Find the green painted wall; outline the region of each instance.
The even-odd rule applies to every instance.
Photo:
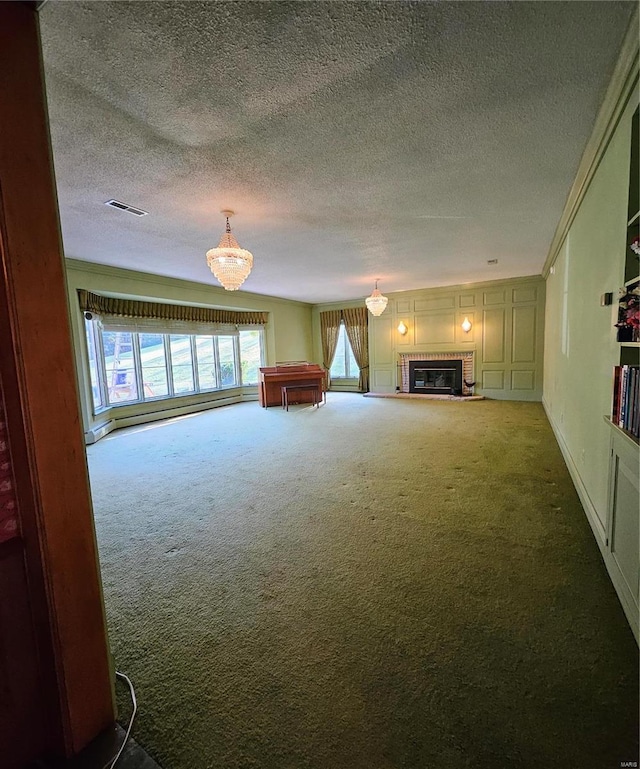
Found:
[[[596,529],[603,538],[606,519],[610,429],[602,417],[610,413],[613,366],[619,362],[620,353],[614,326],[617,315],[616,305],[600,307],[600,296],[605,292],[614,292],[614,301],[624,280],[626,226],[632,115],[639,101],[636,87],[584,196],[555,259],[547,279],[543,402],[577,484],[587,498],[587,505],[596,516]]]
[[[221,399],[251,397],[257,398],[257,387],[175,398],[165,401],[126,405],[93,415],[83,319],[77,303],[77,289],[82,288],[99,293],[135,299],[169,302],[201,306],[269,312],[269,320],[265,327],[265,363],[272,366],[276,361],[295,360],[313,360],[311,305],[239,291],[228,292],[219,287],[168,278],[73,260],[66,260],[66,267],[70,317],[78,374],[84,428],[87,434],[116,417],[127,423],[171,415],[171,409],[191,410]]]
[[[540,401],[542,394],[545,283],[541,275],[521,278],[391,293],[384,313],[378,317],[370,316],[369,331],[370,366],[370,391],[381,393],[393,393],[399,384],[399,356],[403,353],[437,353],[474,351],[475,392],[495,399]],[[352,305],[322,305],[314,308],[314,332],[316,336],[316,358],[321,360],[318,312]],[[472,322],[472,329],[466,334],[460,326],[466,316]],[[409,329],[403,337],[396,329],[401,320]]]

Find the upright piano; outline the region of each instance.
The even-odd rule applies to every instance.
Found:
[[[293,387],[297,385],[316,385],[322,394],[325,389],[325,371],[321,365],[309,363],[298,363],[294,364],[282,364],[271,367],[263,367],[259,369],[260,374],[259,385],[259,401],[261,406],[266,407],[282,404],[282,386]],[[311,391],[300,390],[295,396],[296,402],[313,403],[313,395]]]

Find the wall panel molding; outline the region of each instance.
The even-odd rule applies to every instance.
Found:
[[[531,370],[527,371],[524,370],[520,371],[511,371],[511,389],[515,391],[521,390],[522,391],[532,391],[535,387],[535,371]]]
[[[370,356],[373,363],[377,366],[387,366],[395,363],[395,355],[393,351],[393,330],[392,326],[393,322],[391,315],[386,315],[374,319],[370,326],[370,339],[373,335],[373,355]]]
[[[511,363],[527,363],[534,364],[536,356],[536,305],[527,305],[512,307],[512,326],[511,333],[512,337],[511,350]]]
[[[512,291],[512,300],[513,304],[527,302],[535,302],[537,298],[537,286],[526,286],[524,287],[514,288]]]
[[[483,311],[483,346],[482,363],[504,363],[506,359],[505,348],[506,333],[505,324],[505,312],[504,308],[497,308]]]
[[[482,372],[482,376],[481,381],[483,390],[504,390],[504,370],[490,370],[484,369]]]
[[[459,296],[459,308],[475,307],[476,303],[476,298],[475,294],[464,294]]]
[[[449,296],[438,296],[422,299],[416,299],[414,302],[414,311],[417,313],[439,310],[451,309],[455,308],[455,298],[454,294]]]
[[[387,368],[391,358],[396,359],[398,354],[411,354],[415,352],[445,353],[472,350],[476,353],[476,392],[495,398],[522,400],[540,400],[542,379],[542,350],[545,286],[542,276],[521,278],[407,292],[395,295],[395,307],[390,305],[380,319],[372,319],[370,326],[370,348],[372,361],[371,384],[372,390],[390,386],[386,376],[377,379],[375,372]],[[397,333],[397,325],[401,320],[408,326],[409,332],[403,337]],[[465,316],[472,322],[472,329],[467,334],[460,328]],[[405,311],[408,305],[413,308],[412,312]]]
[[[485,306],[496,305],[501,305],[505,303],[505,289],[500,289],[502,290],[497,290],[484,292],[483,297],[483,303]]]
[[[415,344],[419,346],[431,344],[453,344],[455,341],[455,323],[456,315],[454,311],[448,312],[436,312],[416,314],[414,322],[415,328]]]

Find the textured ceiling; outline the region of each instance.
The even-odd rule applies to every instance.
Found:
[[[241,246],[253,252],[256,264],[243,290],[317,303],[367,296],[378,277],[382,293],[540,273],[635,4],[619,2],[78,2],[49,1],[40,13],[51,128],[65,252],[69,257],[217,285],[205,262],[205,250],[217,244],[224,227],[221,208],[236,210],[232,226]],[[150,213],[141,219],[102,205],[112,197]]]

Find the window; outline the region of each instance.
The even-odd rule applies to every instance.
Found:
[[[193,370],[193,358],[191,336],[186,335],[170,335],[169,339],[173,389],[175,395],[189,393],[195,391],[195,382]]]
[[[358,378],[359,374],[359,370],[349,341],[346,333],[345,325],[341,322],[335,354],[330,370],[330,379],[349,378]]]
[[[262,364],[263,357],[262,352],[262,331],[255,329],[249,330],[240,330],[239,336],[241,374],[241,380],[243,385],[251,385],[258,384],[259,378],[259,368]]]
[[[138,400],[138,386],[135,368],[133,340],[133,334],[129,332],[103,331],[102,336],[108,403],[113,404]]]
[[[101,329],[94,320],[85,320],[85,326],[94,412],[107,405],[114,406],[191,394],[245,385],[255,385],[258,381],[258,368],[262,365],[263,329],[244,329],[238,335],[224,334],[170,334]]]
[[[204,390],[215,389],[217,385],[216,369],[214,351],[214,337],[199,335],[195,337],[196,343],[196,349],[197,369],[199,390]]]
[[[167,371],[167,366],[164,335],[160,334],[140,333],[138,337],[140,350],[141,368],[145,398],[165,397],[169,394]]]
[[[221,387],[233,386],[237,384],[236,371],[236,360],[235,337],[225,336],[216,336],[217,342]]]
[[[89,321],[85,321],[85,328],[88,354],[89,366],[90,380],[92,391],[93,406],[95,410],[101,407],[103,403],[102,390],[100,384],[100,373],[98,347],[96,336],[95,324]]]

